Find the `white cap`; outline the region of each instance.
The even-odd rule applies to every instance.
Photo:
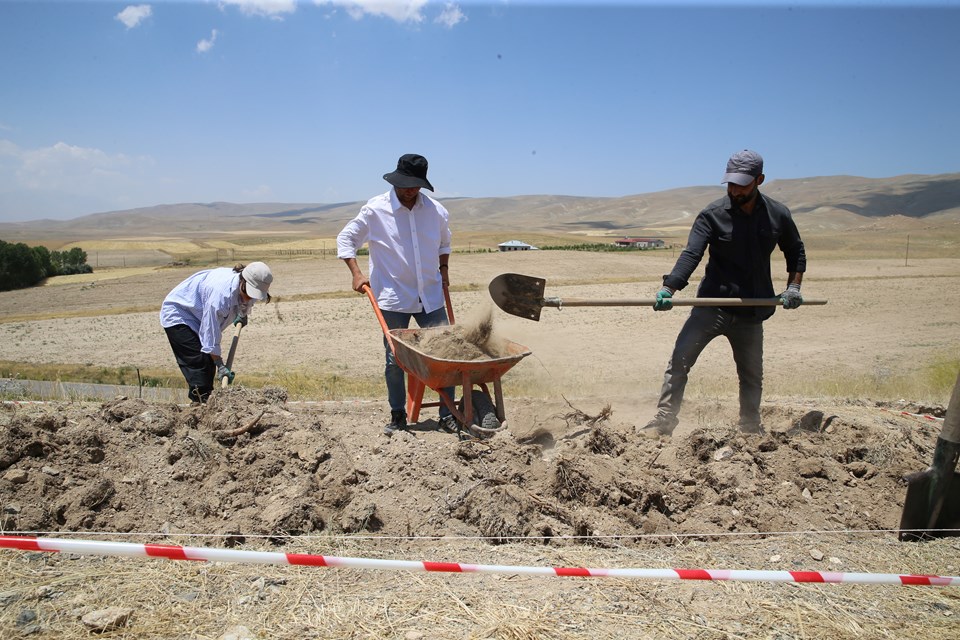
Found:
[[[273,275],[269,267],[264,262],[252,262],[242,270],[241,275],[246,283],[246,293],[252,298],[256,300],[262,300],[267,297],[269,288],[273,279]]]

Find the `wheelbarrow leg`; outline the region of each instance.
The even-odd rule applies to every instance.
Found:
[[[469,427],[472,421],[473,417],[472,388],[473,386],[469,374],[465,372],[463,374],[463,383],[462,387],[463,391],[464,407],[464,414],[460,423],[465,427]]]
[[[501,381],[500,377],[498,377],[492,382],[494,383],[495,399],[495,407],[497,419],[502,423],[505,421],[505,409],[504,405]]]
[[[418,422],[420,411],[422,404],[425,385],[419,378],[407,372],[407,411],[409,423],[414,424]]]

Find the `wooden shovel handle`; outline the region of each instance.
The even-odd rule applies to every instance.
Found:
[[[233,336],[225,365],[228,369],[232,369],[233,362],[237,348],[240,334],[242,331],[244,325],[241,324],[237,330],[236,334]],[[221,380],[221,386],[224,390],[229,386],[229,378],[225,376]]]
[[[739,307],[762,306],[780,306],[783,302],[778,298],[670,298],[673,307]],[[595,306],[601,307],[614,306],[652,306],[657,303],[656,299],[620,299],[598,300],[571,298],[544,298],[541,306],[558,307],[572,307]],[[804,299],[802,306],[827,304],[827,299]]]

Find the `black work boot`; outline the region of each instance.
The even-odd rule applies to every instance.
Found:
[[[738,428],[741,433],[749,435],[765,435],[766,432],[761,423],[750,421],[742,421],[738,423]]]
[[[387,437],[392,436],[395,431],[405,429],[407,425],[406,420],[406,413],[402,410],[391,410],[391,422],[384,427],[383,432]]]

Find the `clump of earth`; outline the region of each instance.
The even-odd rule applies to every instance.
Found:
[[[817,404],[782,402],[762,406],[767,434],[747,437],[734,430],[736,408],[720,402],[704,407],[697,422],[682,422],[671,440],[655,441],[638,438],[635,424],[617,421],[617,404],[601,409],[529,399],[509,399],[510,427],[485,440],[433,430],[430,420],[388,439],[381,434],[384,413],[376,403],[334,402],[303,404],[290,402],[281,387],[249,390],[239,386],[217,391],[205,406],[182,406],[122,397],[103,403],[4,403],[0,415],[0,524],[5,532],[112,532],[217,534],[228,544],[250,535],[267,535],[280,544],[287,534],[366,532],[399,536],[485,536],[494,542],[519,538],[542,544],[625,544],[634,536],[659,533],[667,543],[680,534],[896,528],[902,510],[905,475],[928,467],[939,426],[909,418],[872,403],[853,401]]]

